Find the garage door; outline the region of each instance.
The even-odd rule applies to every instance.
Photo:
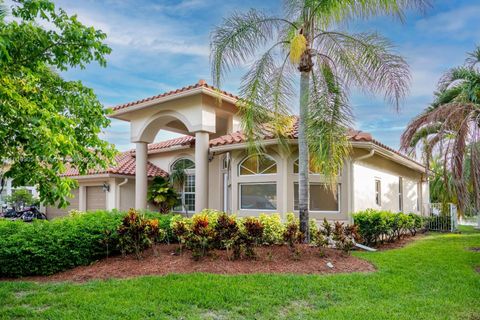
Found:
[[[69,211],[74,209],[77,210],[79,209],[79,189],[70,190],[74,197],[67,200],[71,203],[68,207],[60,209],[55,206],[50,206],[46,208],[46,214],[48,219],[52,219],[58,217],[65,216]]]
[[[91,186],[86,188],[86,202],[87,200],[86,209],[89,210],[105,210],[106,208],[106,194],[103,190],[101,186]]]

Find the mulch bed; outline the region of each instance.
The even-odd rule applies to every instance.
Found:
[[[208,256],[196,261],[191,258],[191,252],[186,250],[181,254],[176,254],[179,245],[161,245],[156,248],[158,254],[156,257],[152,249],[144,252],[144,259],[138,260],[132,255],[124,257],[117,256],[101,260],[88,266],[82,266],[49,276],[39,276],[22,278],[21,280],[29,280],[42,282],[57,281],[66,281],[83,282],[95,279],[126,278],[148,275],[163,275],[175,273],[188,273],[199,272],[221,274],[283,273],[300,274],[321,274],[363,272],[372,272],[376,270],[374,266],[368,262],[333,249],[324,249],[325,256],[321,258],[318,248],[303,245],[299,246],[300,255],[298,260],[294,260],[287,246],[272,246],[255,248],[258,256],[256,260],[241,260],[231,261],[225,251],[215,250]],[[327,266],[328,261],[333,265],[333,269]]]

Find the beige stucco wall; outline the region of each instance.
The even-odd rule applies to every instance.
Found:
[[[371,157],[354,163],[353,167],[354,211],[364,210],[368,208],[390,210],[395,212],[399,211],[399,177],[403,177],[403,212],[420,212],[417,207],[417,198],[419,197],[420,204],[428,202],[428,185],[422,181],[422,173],[411,169],[377,155]],[[375,180],[381,180],[381,207],[375,203]],[[418,194],[418,184],[422,184],[422,193]]]
[[[127,182],[121,186],[120,185],[117,189],[119,193],[118,208],[119,210],[126,211],[135,206],[135,181],[133,178],[129,178]],[[119,184],[123,182],[125,180],[120,180]]]
[[[277,174],[271,175],[249,176],[239,176],[238,171],[239,164],[248,154],[243,150],[230,150],[231,161],[227,184],[228,188],[224,188],[224,182],[223,173],[227,172],[223,167],[223,158],[227,156],[225,152],[215,154],[209,163],[209,181],[208,198],[209,208],[220,210],[224,210],[224,190],[228,191],[228,208],[239,216],[255,216],[263,212],[268,213],[278,212],[284,217],[286,212],[294,212],[294,183],[299,180],[297,174],[293,174],[293,163],[299,157],[294,147],[287,153],[282,152],[275,146],[267,147],[267,153],[274,158],[277,163]],[[347,161],[339,178],[339,212],[309,212],[312,218],[321,219],[326,218],[330,220],[349,220],[351,212],[372,208],[398,211],[398,178],[403,176],[404,192],[404,212],[417,212],[417,183],[421,182],[422,173],[375,154],[373,157],[357,162],[350,167],[350,160]],[[241,210],[239,203],[239,188],[242,183],[257,183],[260,182],[272,182],[277,184],[277,209],[272,211],[260,210]],[[174,151],[164,152],[149,155],[149,161],[168,171],[172,163],[178,159],[185,157],[194,160],[194,148],[188,148]],[[375,205],[375,179],[380,179],[382,183],[382,207]],[[428,184],[423,182],[420,203],[428,202]],[[310,174],[310,183],[321,183],[326,181],[321,175]],[[368,154],[366,150],[354,149],[353,158]],[[130,203],[133,203],[134,184],[128,188]],[[354,196],[352,200],[349,196],[351,192]]]
[[[148,161],[160,168],[168,172],[169,172],[172,164],[177,160],[181,158],[187,158],[194,161],[195,157],[195,152],[193,148],[189,148],[187,149],[182,149],[174,151],[154,153],[148,155]]]
[[[275,146],[267,147],[267,153],[274,158],[277,163],[277,174],[253,176],[240,176],[238,170],[239,163],[248,155],[244,150],[233,150],[229,152],[231,160],[229,172],[223,168],[223,162],[226,152],[211,154],[209,165],[208,200],[208,207],[213,209],[224,210],[224,190],[227,190],[228,202],[228,209],[239,216],[255,216],[263,212],[268,213],[278,212],[284,217],[287,212],[294,212],[294,183],[299,180],[297,174],[293,174],[293,164],[298,156],[294,146],[288,154],[281,151]],[[421,182],[422,186],[420,203],[429,202],[428,183],[421,180],[423,174],[378,155],[354,163],[347,161],[339,178],[339,212],[319,212],[311,211],[310,216],[317,219],[342,220],[349,220],[351,212],[372,208],[398,211],[398,178],[403,176],[404,190],[404,212],[417,212],[417,184]],[[93,179],[84,179],[80,181],[80,188],[95,185],[101,185],[105,182],[110,183],[110,192],[106,193],[106,199],[107,209],[119,208],[121,210],[127,210],[135,206],[135,177],[105,177]],[[239,186],[243,183],[256,183],[259,182],[272,182],[277,184],[277,209],[272,211],[258,210],[240,210],[239,205]],[[194,148],[184,148],[175,151],[163,152],[149,155],[148,160],[168,172],[173,162],[181,158],[188,158],[194,160]],[[382,204],[379,208],[375,203],[375,179],[381,180],[382,186]],[[325,181],[321,175],[310,174],[310,183],[321,183]],[[366,150],[354,149],[353,158],[368,154]],[[227,188],[224,188],[224,179],[223,174],[228,172]],[[149,210],[157,210],[153,204],[148,204]],[[80,208],[86,205],[79,204]]]

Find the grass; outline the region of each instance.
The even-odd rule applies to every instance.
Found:
[[[480,253],[467,250],[472,247],[480,247],[480,233],[469,227],[464,227],[461,234],[432,234],[401,249],[372,253],[354,253],[376,265],[378,272],[367,274],[309,275],[250,275],[228,276],[205,274],[154,276],[123,280],[95,281],[82,284],[66,283],[41,284],[25,282],[0,282],[0,319],[231,319],[455,319],[480,320],[480,274],[474,270],[480,266]]]

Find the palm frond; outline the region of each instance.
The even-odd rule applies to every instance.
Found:
[[[228,18],[224,19],[222,25],[215,28],[213,32],[210,45],[211,51],[210,59],[214,86],[221,87],[221,77],[232,68],[246,62],[253,57],[258,49],[264,46],[270,41],[275,39],[274,35],[282,25],[289,24],[289,22],[280,18],[270,17],[259,11],[252,9],[245,13],[234,13]]]
[[[3,2],[4,1],[0,1],[0,21],[4,21],[5,17],[6,18],[8,11]]]
[[[313,45],[318,54],[329,57],[333,62],[337,71],[338,77],[344,80],[347,87],[353,85],[368,92],[375,94],[379,93],[383,93],[386,100],[392,103],[398,110],[400,102],[407,94],[410,80],[410,74],[408,65],[402,57],[391,53],[392,47],[390,43],[384,38],[374,33],[348,34],[340,32],[326,31],[317,34],[314,45]]]
[[[467,57],[466,62],[467,66],[471,67],[475,67],[476,65],[480,63],[480,46],[477,46],[473,52],[467,53]]]
[[[384,15],[388,15],[399,19],[403,21],[405,17],[405,11],[411,9],[426,11],[431,5],[430,1],[426,0],[386,0],[382,1],[374,0],[311,0],[303,1],[303,10],[307,9],[310,13],[311,17],[315,22],[315,24],[323,28],[329,27],[358,18],[365,19],[375,16]],[[300,10],[301,5],[292,5],[298,1],[290,1],[290,11],[295,12],[293,8]]]
[[[409,142],[410,144],[409,146],[413,148],[419,144],[422,140],[429,137],[430,135],[435,134],[439,132],[441,128],[441,124],[437,123],[433,123],[435,124],[429,124],[425,126],[418,128],[418,130],[415,130],[414,134]]]
[[[311,158],[311,162],[315,169],[325,175],[330,187],[334,188],[336,186],[337,178],[345,160],[349,155],[351,150],[351,146],[347,136],[347,132],[352,123],[352,115],[346,94],[346,90],[342,85],[340,80],[336,75],[331,66],[327,63],[323,63],[318,65],[312,75],[312,83],[307,130],[307,139]]]
[[[238,104],[242,118],[242,128],[247,139],[248,145],[251,152],[262,152],[262,139],[257,139],[267,131],[273,131],[281,146],[288,147],[286,141],[286,136],[289,132],[285,130],[291,122],[289,107],[294,96],[293,88],[292,71],[286,57],[281,65],[277,66],[274,54],[274,49],[284,42],[279,42],[266,51],[250,68],[242,79],[240,94],[241,98]]]

